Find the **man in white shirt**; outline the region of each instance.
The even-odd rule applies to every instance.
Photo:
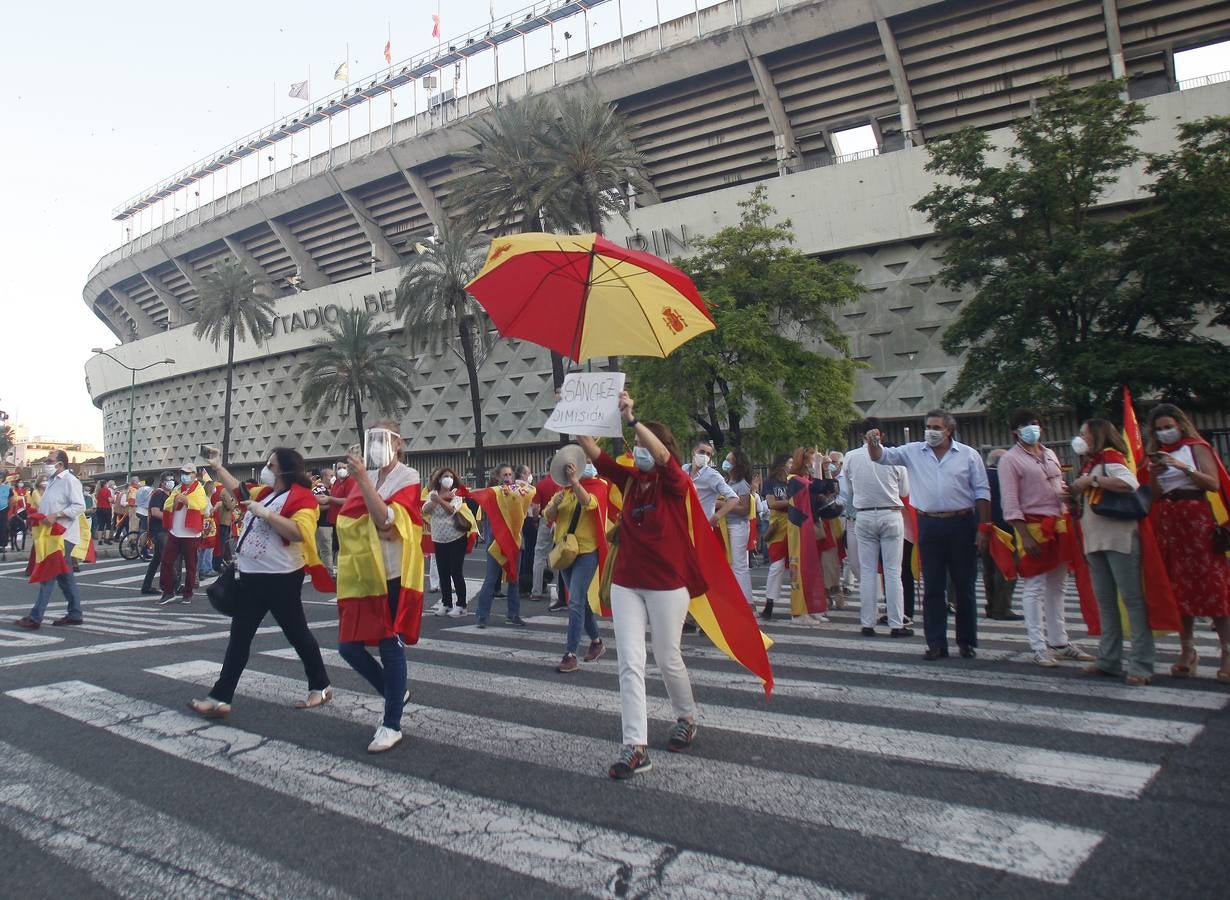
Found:
[[[84,492],[80,481],[68,469],[68,457],[64,450],[54,450],[43,463],[43,470],[47,483],[40,500],[37,512],[64,529],[64,559],[69,561],[74,547],[80,540],[80,518],[85,510]],[[37,599],[29,614],[16,622],[18,626],[33,629],[40,627],[51,596],[53,584],[58,583],[68,602],[67,616],[52,621],[53,626],[82,625],[83,615],[79,594],[72,568],[54,579],[41,582]]]
[[[841,493],[847,509],[856,515],[854,528],[857,544],[858,564],[861,574],[859,588],[861,605],[860,614],[863,636],[876,637],[877,564],[882,565],[884,579],[887,616],[891,637],[910,637],[915,632],[903,624],[903,593],[901,573],[904,532],[902,493],[909,490],[903,483],[904,469],[895,466],[879,465],[871,460],[864,446],[845,454]],[[881,430],[881,423],[870,417],[860,425],[860,435]]]

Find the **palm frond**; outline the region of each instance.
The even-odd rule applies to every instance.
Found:
[[[217,263],[212,271],[201,277],[201,287],[195,311],[198,318],[193,330],[194,337],[204,338],[217,349],[233,330],[238,341],[245,341],[248,335],[259,342],[271,331],[275,308],[275,300],[265,292],[265,288],[234,259],[228,256]]]
[[[295,376],[301,386],[301,397],[306,413],[320,422],[333,410],[349,414],[355,400],[373,399],[381,412],[391,414],[408,405],[412,398],[410,386],[414,376],[414,367],[379,328],[372,313],[358,309],[342,311],[337,321],[326,325],[326,336],[315,340],[311,356],[296,369]]]

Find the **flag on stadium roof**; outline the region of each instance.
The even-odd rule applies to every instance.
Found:
[[[345,61],[336,68],[334,75],[334,79],[344,82],[349,82],[348,71],[348,61]]]
[[[438,39],[441,37],[441,18],[439,14],[432,14],[433,28],[432,33],[432,37]]]
[[[386,63],[391,64],[391,40],[386,42],[383,53]]]
[[[309,80],[305,80],[298,83],[292,83],[288,96],[292,98],[302,99],[306,101],[310,100]]]

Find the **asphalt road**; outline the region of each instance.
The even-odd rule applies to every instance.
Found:
[[[270,620],[257,640],[231,716],[222,724],[204,722],[184,709],[188,697],[205,695],[225,651],[226,624],[204,601],[159,609],[139,593],[139,566],[105,559],[81,575],[87,626],[26,632],[7,624],[26,612],[34,593],[11,558],[0,564],[0,879],[5,896],[313,896],[552,897],[556,896],[1205,897],[1222,896],[1230,818],[1226,771],[1230,750],[1229,688],[1215,683],[1216,641],[1201,629],[1202,677],[1191,683],[1160,676],[1146,689],[1080,677],[1076,662],[1048,671],[1026,663],[1023,625],[981,621],[979,659],[924,663],[921,639],[861,638],[853,604],[821,629],[769,624],[778,689],[767,704],[757,684],[698,635],[685,638],[685,653],[702,713],[700,733],[689,756],[664,752],[670,711],[657,673],[649,677],[652,771],[616,784],[604,774],[618,748],[620,710],[610,623],[600,626],[613,652],[571,676],[554,673],[562,648],[565,616],[526,601],[529,628],[475,630],[472,619],[425,618],[422,642],[408,651],[413,698],[402,745],[381,757],[364,752],[379,717],[379,700],[332,651],[325,654],[338,696],[322,710],[296,711],[290,704],[306,690],[301,667]],[[326,651],[337,641],[332,599],[308,591],[308,615]],[[1176,641],[1160,640],[1159,671],[1168,671]],[[65,608],[57,595],[48,620]]]

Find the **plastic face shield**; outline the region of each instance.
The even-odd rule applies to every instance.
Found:
[[[390,464],[395,458],[394,439],[400,439],[400,435],[388,429],[378,428],[365,431],[364,450],[365,468],[369,470],[378,470]]]

